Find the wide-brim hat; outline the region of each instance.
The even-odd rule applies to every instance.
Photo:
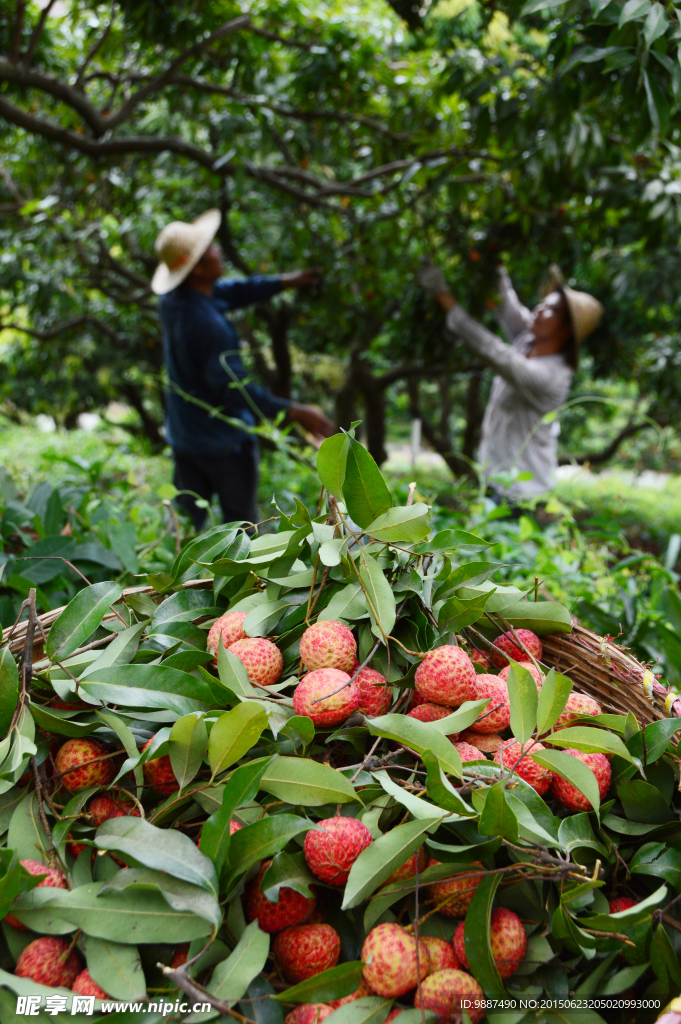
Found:
[[[564,296],[573,328],[574,341],[577,346],[596,328],[604,312],[604,308],[598,300],[588,293],[576,290],[566,284],[560,267],[555,263],[550,265],[546,282],[543,289],[544,296],[555,290],[561,291]]]
[[[209,209],[190,223],[178,221],[172,222],[164,227],[156,239],[155,248],[160,260],[151,283],[151,290],[158,295],[166,294],[178,286],[194,268],[213,241],[221,222],[221,212],[217,209]]]

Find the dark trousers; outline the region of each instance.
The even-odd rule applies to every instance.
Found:
[[[218,497],[225,522],[247,521],[257,522],[256,500],[259,474],[259,452],[257,444],[253,439],[246,439],[238,451],[220,456],[194,456],[184,452],[172,450],[175,464],[173,481],[177,490],[193,492],[178,495],[175,502],[189,514],[197,531],[203,529],[207,516],[207,509],[197,505],[196,496],[209,502],[216,493]]]

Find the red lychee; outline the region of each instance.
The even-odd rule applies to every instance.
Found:
[[[596,700],[585,694],[571,692],[568,698],[564,709],[557,720],[554,726],[554,731],[571,725],[574,721],[582,716],[593,716],[601,714],[602,709]]]
[[[474,700],[476,696],[476,673],[468,655],[459,647],[445,645],[426,653],[415,673],[415,689],[427,700],[434,703],[451,707],[457,707],[465,701]]]
[[[82,970],[82,962],[77,952],[73,950],[69,953],[70,942],[55,936],[44,936],[34,940],[26,946],[19,956],[15,968],[15,976],[29,978],[38,983],[50,987],[60,987],[71,988],[76,978]]]
[[[415,708],[408,712],[407,717],[413,718],[419,721],[427,723],[439,720],[452,714],[452,708],[428,702],[420,704]]]
[[[51,887],[63,889],[67,888],[66,880],[63,874],[55,868],[49,867],[38,861],[31,859],[27,859],[19,861],[25,870],[34,876],[44,875],[36,887]],[[5,923],[18,930],[24,931],[28,930],[26,926],[18,920],[12,914],[7,914],[4,919]]]
[[[602,753],[584,753],[575,749],[568,749],[563,752],[575,757],[591,769],[596,779],[601,800],[605,797],[610,786],[612,773],[608,759]],[[592,809],[590,801],[573,785],[559,775],[554,773],[551,789],[554,796],[561,804],[570,810],[577,811],[588,811]]]
[[[416,862],[418,856],[418,864],[419,872],[425,870],[427,862],[427,854],[424,846],[420,846],[417,851],[413,854],[399,867],[394,871],[384,884],[387,885],[413,877],[416,872]]]
[[[492,663],[487,655],[474,648],[468,653],[472,663],[482,668],[485,673],[492,667]]]
[[[277,682],[283,669],[283,655],[277,646],[271,641],[262,637],[255,637],[238,640],[230,646],[229,651],[241,660],[247,671],[249,679],[253,684],[264,686],[270,686]]]
[[[516,741],[509,741],[494,754],[494,761],[506,768],[512,769],[514,773],[531,785],[540,796],[546,793],[551,784],[553,773],[549,770],[539,765],[527,754],[521,757],[521,745]],[[530,749],[531,754],[545,749],[542,744],[528,741],[524,749]]]
[[[522,668],[527,669],[535,680],[538,689],[540,691],[545,677],[543,673],[539,671],[533,663],[526,661],[522,661],[518,663]],[[506,684],[511,669],[511,665],[508,665],[500,671],[498,676],[496,677],[497,681],[502,681]]]
[[[306,1004],[300,1004],[285,1017],[284,1024],[320,1024],[333,1012],[333,1008],[329,1005],[322,1003],[308,1003]]]
[[[229,832],[230,836],[231,836],[237,831],[243,828],[242,824],[234,820],[230,820],[229,828]]]
[[[392,690],[386,683],[385,677],[376,670],[366,667],[357,676],[355,681],[359,691],[359,705],[358,709],[361,713],[371,717],[383,715],[388,711],[392,700]]]
[[[473,977],[461,970],[446,969],[431,974],[420,986],[420,996],[417,990],[414,1003],[416,1007],[433,1011],[436,1015],[436,1024],[451,1024],[455,1020],[461,1019],[462,1003],[472,1024],[476,1024],[485,1016],[485,1010],[479,1005],[484,999],[483,990]]]
[[[97,760],[110,752],[99,742],[89,739],[71,739],[62,745],[56,755],[55,762],[58,774],[65,773],[60,780],[68,791],[73,792],[86,787],[95,786],[108,786],[115,776],[115,767],[111,759]]]
[[[79,700],[67,702],[58,697],[53,697],[49,702],[49,707],[54,709],[80,711],[91,708],[91,705],[89,705],[83,701]]]
[[[411,692],[411,699],[408,703],[410,710],[413,710],[419,706],[425,703],[429,702],[426,698],[422,697],[420,693],[414,688]]]
[[[280,971],[289,982],[297,983],[322,972],[336,965],[340,954],[341,944],[339,935],[329,924],[305,924],[287,928],[278,934],[274,942],[273,951],[275,961]]]
[[[452,743],[463,763],[476,760],[485,760],[485,755],[479,748],[468,742],[459,741]]]
[[[217,665],[218,646],[220,642],[227,649],[238,640],[244,639],[248,636],[243,630],[243,623],[248,613],[240,611],[232,611],[220,616],[209,630],[207,638],[207,650],[212,653]]]
[[[70,833],[66,845],[67,851],[75,860],[86,846],[86,844],[72,840]]]
[[[475,861],[465,867],[462,872],[456,874],[452,872],[453,878],[433,883],[428,886],[430,896],[438,906],[439,912],[449,917],[463,917],[469,906],[476,888],[482,880],[483,875],[471,872],[472,867],[483,868],[482,862]],[[433,867],[441,863],[433,858],[429,858],[427,867]]]
[[[189,945],[188,943],[184,943],[177,946],[173,954],[170,964],[171,969],[175,970],[186,963],[188,957]]]
[[[476,677],[477,699],[491,698],[488,705],[482,710],[481,714],[470,727],[471,731],[478,733],[493,734],[508,728],[510,721],[510,706],[506,688],[499,684],[496,676],[481,674]]]
[[[363,975],[366,982],[377,994],[389,998],[395,998],[407,992],[417,984],[416,939],[405,929],[396,923],[382,923],[370,931],[362,947],[361,958],[365,964]],[[426,976],[430,967],[428,948],[420,940],[419,945],[419,974],[422,981]]]
[[[615,914],[636,906],[639,901],[633,899],[625,896],[626,897],[618,897],[609,901],[609,914]]]
[[[358,820],[350,817],[338,816],[318,822],[321,830],[311,830],[306,834],[303,847],[306,861],[311,871],[321,880],[329,884],[338,886],[345,885],[351,868],[360,853],[372,843],[372,836],[370,830]]]
[[[144,762],[143,767],[143,772],[146,785],[152,788],[161,795],[167,796],[179,790],[179,784],[174,775],[169,755],[163,755]],[[141,748],[143,752],[150,747],[154,739],[152,736]]]
[[[89,806],[89,812],[96,829],[107,820],[122,816],[140,816],[139,810],[132,801],[121,795],[114,797],[102,794],[94,797]]]
[[[459,741],[472,745],[485,754],[494,753],[506,742],[498,734],[485,734],[473,732],[469,728],[460,734]]]
[[[502,979],[508,978],[517,970],[525,955],[527,942],[525,930],[520,920],[515,913],[505,908],[496,908],[491,912],[490,923],[490,944],[493,957]],[[464,968],[470,970],[465,949],[465,923],[463,920],[457,927],[453,939],[453,945],[456,955]]]
[[[437,971],[445,969],[458,969],[460,965],[452,945],[443,939],[433,936],[422,936],[421,939],[428,949],[430,960],[430,969],[429,974],[433,974]]]
[[[356,642],[350,629],[341,622],[330,620],[321,620],[307,628],[300,639],[300,656],[306,669],[310,671],[326,668],[335,669],[352,673],[357,651]]]
[[[271,864],[271,859],[262,863],[258,875],[247,883],[244,898],[246,916],[249,923],[257,919],[261,929],[269,933],[273,933],[294,925],[302,924],[314,909],[316,900],[315,896],[307,897],[291,888],[284,886],[279,889],[278,902],[270,902],[265,896],[260,888],[263,877]]]
[[[334,1009],[352,1002],[358,999],[376,995],[363,978],[362,979],[359,986],[354,992],[347,996],[339,999],[330,1001],[328,1005]]]
[[[88,969],[84,969],[76,978],[73,984],[72,989],[75,993],[86,996],[93,996],[98,999],[102,999],[107,1000],[111,998],[92,978]]]
[[[295,689],[293,696],[293,706],[295,714],[308,717],[318,726],[327,727],[339,724],[345,720],[359,708],[359,689],[356,681],[350,682],[350,675],[340,670],[327,668],[314,670],[306,674]]]
[[[495,647],[500,649],[507,657],[491,649],[489,656],[496,667],[501,668],[507,665],[509,659],[518,662],[529,660],[526,653],[519,648],[512,632],[508,631],[494,641]],[[539,637],[532,631],[520,628],[514,631],[519,640],[523,643],[528,652],[538,661],[542,659],[543,649]]]

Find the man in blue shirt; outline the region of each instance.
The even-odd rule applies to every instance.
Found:
[[[220,211],[210,210],[191,224],[176,221],[161,232],[155,245],[161,260],[151,286],[160,297],[158,308],[163,330],[164,355],[170,383],[166,400],[166,438],[172,448],[175,466],[174,483],[181,492],[177,500],[189,513],[198,531],[204,524],[207,512],[196,504],[196,496],[208,501],[217,493],[225,521],[257,521],[258,447],[254,435],[212,415],[212,409],[252,427],[261,415],[272,419],[283,411],[287,420],[296,421],[317,437],[331,436],[336,426],[315,408],[284,399],[249,381],[240,357],[238,332],[224,314],[268,299],[288,287],[300,287],[316,283],[319,273],[313,270],[239,279],[222,279],[224,264],[221,249],[213,240],[220,222]]]

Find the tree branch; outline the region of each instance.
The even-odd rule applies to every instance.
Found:
[[[559,458],[559,465],[583,465],[587,464],[594,465],[603,464],[613,457],[622,443],[627,439],[644,429],[650,428],[653,424],[647,421],[636,423],[628,423],[606,447],[599,452],[585,453],[578,455],[564,455]]]
[[[38,22],[30,38],[26,53],[21,57],[23,64],[30,64],[33,54],[41,36],[45,23],[56,0],[50,0],[42,11]]]
[[[95,42],[86,56],[78,72],[74,87],[77,88],[81,86],[86,69],[94,58],[109,35],[115,19],[115,4],[116,0],[112,0],[110,19],[103,33]],[[49,0],[51,5],[54,0]]]
[[[19,59],[26,7],[26,0],[17,0],[14,26],[11,46],[9,56],[10,61],[15,62]]]

